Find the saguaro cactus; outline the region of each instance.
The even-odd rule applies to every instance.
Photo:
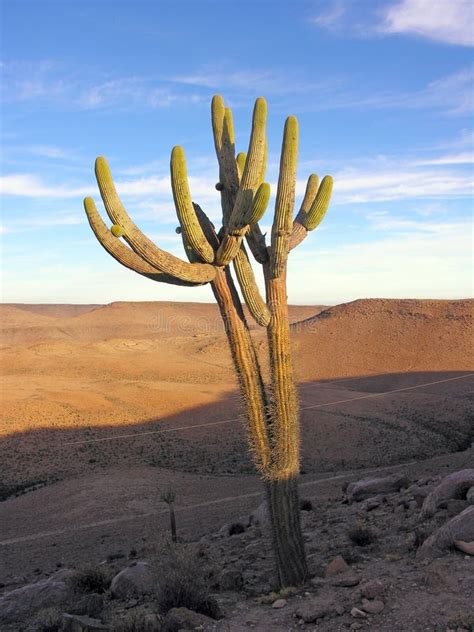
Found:
[[[220,192],[223,215],[222,227],[218,232],[200,207],[192,201],[187,178],[184,149],[174,146],[171,156],[171,181],[180,232],[189,263],[161,249],[145,236],[128,216],[116,192],[106,159],[97,157],[95,170],[101,196],[112,225],[110,230],[102,220],[91,198],[85,198],[84,205],[91,227],[102,246],[121,264],[155,281],[192,286],[210,283],[222,317],[243,399],[250,448],[256,466],[264,482],[271,518],[277,576],[280,586],[297,585],[304,581],[307,571],[300,521],[297,483],[300,451],[298,398],[294,382],[289,343],[289,327],[286,288],[287,255],[321,222],[328,207],[332,189],[332,177],[326,176],[320,184],[317,175],[310,175],[300,210],[293,220],[298,140],[298,124],[295,117],[289,116],[285,124],[271,240],[269,247],[258,225],[269,201],[270,187],[264,181],[266,166],[266,127],[267,107],[264,98],[258,98],[255,104],[248,152],[236,155],[232,114],[219,95],[212,100],[212,126],[219,169],[219,181],[215,188]],[[230,268],[231,262],[243,297],[252,316],[267,332],[271,372],[269,385],[264,384],[257,356]],[[246,241],[256,261],[263,266],[267,299],[261,297],[244,242]]]

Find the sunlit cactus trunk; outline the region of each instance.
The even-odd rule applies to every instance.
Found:
[[[171,177],[173,194],[183,243],[189,263],[161,249],[143,234],[127,214],[115,190],[105,158],[96,159],[96,174],[101,196],[113,227],[109,229],[101,218],[91,197],[85,199],[85,208],[91,227],[102,246],[121,264],[155,281],[190,286],[210,283],[222,317],[244,404],[249,447],[256,467],[264,482],[271,521],[277,580],[280,586],[299,585],[308,577],[299,511],[298,487],[300,444],[298,401],[291,360],[286,281],[288,255],[322,220],[328,208],[332,189],[332,178],[326,176],[321,183],[315,174],[310,175],[300,210],[293,220],[298,140],[298,123],[291,115],[285,123],[271,240],[269,246],[258,224],[266,209],[270,195],[270,186],[264,181],[266,166],[266,104],[263,98],[257,99],[253,113],[252,128],[248,152],[236,155],[232,112],[217,95],[212,101],[212,126],[219,169],[219,183],[215,186],[221,197],[223,225],[217,233],[205,213],[192,199],[188,184],[184,151],[181,147],[174,147],[171,158]],[[270,363],[270,383],[264,384],[256,351],[232,275],[232,263],[241,293],[251,315],[259,325],[266,328]],[[244,245],[245,239],[256,261],[263,266],[266,292],[265,299],[261,294]]]

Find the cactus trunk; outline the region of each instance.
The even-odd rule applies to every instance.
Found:
[[[266,487],[267,500],[269,508],[272,528],[272,540],[277,576],[279,585],[283,587],[298,586],[306,580],[308,573],[306,562],[303,537],[301,530],[297,476],[282,480],[272,480],[267,482]]]

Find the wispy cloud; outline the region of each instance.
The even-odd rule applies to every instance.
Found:
[[[388,34],[411,34],[445,43],[466,46],[474,46],[474,30],[473,26],[474,12],[474,5],[472,0],[401,0],[387,9],[379,26],[380,32]]]
[[[5,102],[29,103],[34,102],[36,106],[46,104],[81,110],[92,110],[116,107],[123,108],[133,107],[154,109],[165,108],[178,104],[200,103],[201,95],[173,89],[168,81],[162,79],[138,76],[108,77],[101,80],[93,80],[77,71],[73,72],[51,61],[25,62],[14,62],[3,63],[3,98]]]
[[[393,0],[387,3],[363,3],[367,11],[361,11],[360,1],[346,0],[343,4],[340,0],[336,0],[329,4],[325,3],[323,9],[310,18],[310,22],[320,28],[345,36],[350,35],[360,38],[400,35],[416,36],[445,44],[474,47],[474,30],[472,26],[474,17],[474,5],[471,0]]]

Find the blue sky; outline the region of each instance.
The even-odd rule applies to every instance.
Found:
[[[309,173],[333,174],[335,184],[333,203],[322,225],[290,256],[289,301],[296,303],[336,303],[366,297],[460,298],[472,295],[472,234],[471,230],[473,161],[472,92],[473,3],[469,0],[422,0],[228,1],[224,0],[86,1],[2,0],[2,77],[2,203],[2,300],[9,302],[83,302],[104,303],[116,300],[212,300],[210,288],[180,288],[154,283],[118,265],[97,243],[85,219],[81,198],[90,194],[99,202],[93,169],[95,156],[106,155],[129,214],[158,245],[178,255],[181,251],[169,180],[169,155],[174,144],[185,146],[193,198],[217,221],[219,216],[219,195],[214,189],[217,173],[210,123],[210,99],[220,92],[234,110],[238,151],[246,149],[254,99],[262,94],[268,101],[269,170],[267,178],[275,190],[283,124],[287,114],[297,115],[300,126],[297,208]],[[270,226],[271,206],[262,223]]]

